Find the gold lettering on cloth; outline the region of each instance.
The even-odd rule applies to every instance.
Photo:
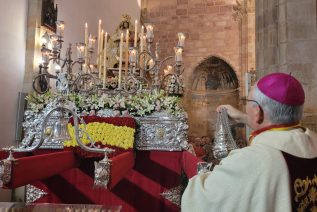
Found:
[[[299,202],[299,206],[297,209],[298,212],[302,212],[307,211],[308,207],[310,210],[308,211],[317,212],[317,177],[315,174],[314,176],[311,180],[307,175],[306,179],[302,179],[298,178],[295,180],[294,185],[295,199],[294,197],[295,202]]]

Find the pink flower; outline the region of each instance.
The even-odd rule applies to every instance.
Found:
[[[120,116],[121,114],[119,110],[114,110],[113,113],[114,111],[114,116]]]
[[[92,116],[96,115],[95,110],[91,110],[89,114],[91,116]]]
[[[129,111],[128,110],[124,110],[123,112],[122,110],[122,115],[124,116],[128,116],[129,115]]]

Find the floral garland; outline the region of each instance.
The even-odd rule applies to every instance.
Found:
[[[71,93],[66,95],[66,99],[74,103],[75,103],[79,113],[83,115],[94,114],[99,111],[107,109],[113,110],[115,115],[123,115],[142,116],[149,115],[156,111],[165,111],[170,114],[176,116],[181,116],[184,112],[184,111],[181,105],[181,98],[176,96],[166,96],[163,90],[154,94],[149,93],[132,95],[128,96],[119,95],[115,96],[110,96],[106,94],[100,95],[95,94],[91,95],[86,95],[78,93]],[[27,96],[28,105],[28,109],[36,113],[42,111],[45,106],[55,98],[61,94],[48,92],[46,94],[40,95],[34,93]]]
[[[125,126],[116,126],[112,124],[95,122],[85,124],[79,124],[79,129],[83,130],[88,133],[91,139],[99,142],[104,145],[108,145],[115,146],[125,149],[133,148],[134,138],[135,129]],[[71,139],[73,140],[68,140],[64,142],[64,147],[72,147],[79,146],[75,139],[75,131],[73,126],[69,122],[68,127]],[[86,145],[90,143],[90,141],[86,134],[84,134],[81,139],[82,143]]]

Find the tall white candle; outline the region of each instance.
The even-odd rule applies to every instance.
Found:
[[[122,73],[122,57],[123,51],[122,53],[123,48],[122,50],[123,46],[123,35],[124,37],[123,33],[121,33],[120,40],[120,50],[119,65],[119,70],[118,85],[118,89],[121,89],[121,85]]]
[[[102,30],[100,34],[100,50],[98,56],[99,60],[98,58],[99,62],[98,65],[99,75],[99,79],[102,79],[102,60],[103,56],[102,58],[103,48],[103,43],[104,31]]]
[[[143,52],[143,48],[144,44],[143,45],[144,39],[144,27],[143,25],[141,29],[140,40],[140,53]]]
[[[137,33],[138,25],[137,27],[138,22],[139,21],[135,20],[135,28],[134,41],[134,45],[135,49],[137,45]]]
[[[107,56],[107,37],[108,35],[106,31],[104,41],[104,49],[103,62],[104,66],[103,67],[103,87],[104,89],[106,85],[107,73],[107,58],[106,60]]]
[[[101,33],[101,22],[103,21],[99,20],[98,29],[98,37],[97,52],[97,60],[96,64],[97,62],[97,67],[99,67],[99,57],[101,46],[100,47],[101,43],[100,45]]]
[[[128,29],[126,32],[126,44],[127,50],[129,47],[129,41],[130,33]]]
[[[87,62],[88,58],[88,25],[86,21],[85,26],[85,38],[84,36],[85,41],[84,39],[85,45],[85,52],[84,57],[85,63],[84,68],[84,72],[87,73],[88,67],[87,69],[88,65],[87,67],[88,61]]]
[[[88,44],[88,24],[86,21],[85,26],[85,44]]]
[[[125,57],[125,80],[127,79],[128,71],[128,65],[129,49],[129,42],[130,34],[128,29],[126,32],[126,47],[125,54],[126,52]]]

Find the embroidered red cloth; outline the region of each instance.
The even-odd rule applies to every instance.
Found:
[[[90,116],[84,116],[82,117],[86,124],[89,123],[94,122],[107,123],[112,124],[118,126],[125,126],[136,129],[135,128],[136,126],[135,121],[133,117],[108,117]],[[73,118],[71,118],[69,122],[73,125]]]

